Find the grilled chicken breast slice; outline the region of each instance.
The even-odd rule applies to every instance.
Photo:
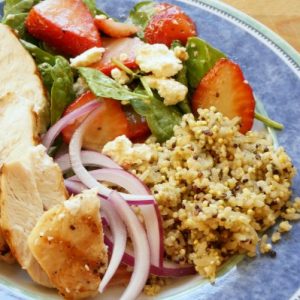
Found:
[[[35,181],[34,175],[30,167],[25,162],[17,161],[4,164],[2,168],[1,185],[1,194],[0,198],[1,208],[1,226],[5,239],[11,250],[13,255],[24,269],[26,270],[34,281],[42,285],[50,287],[51,284],[47,276],[34,258],[29,249],[27,242],[28,236],[43,213],[43,206]]]
[[[37,117],[33,110],[33,106],[29,101],[12,93],[8,93],[0,97],[0,166],[4,163],[18,158],[24,155],[24,152],[38,142],[38,134],[36,128]],[[13,258],[11,254],[8,246],[3,236],[2,231],[0,227],[0,260],[7,262],[12,262]],[[1,206],[0,208],[0,217],[1,215]]]
[[[40,219],[35,227],[30,234],[28,240],[28,244],[31,251],[41,266],[47,273],[52,283],[66,299],[79,299],[95,295],[100,283],[101,274],[105,271],[107,263],[107,252],[105,244],[104,246],[102,225],[99,211],[100,207],[100,202],[98,197],[96,191],[90,190],[82,193],[74,197],[60,205],[54,207],[45,213]]]
[[[0,93],[0,97],[10,92],[17,92],[18,95],[23,97],[33,105],[33,110],[37,117],[37,128],[38,132],[44,132],[46,129],[49,122],[49,104],[45,94],[44,88],[39,76],[38,70],[34,61],[30,54],[24,48],[12,30],[7,25],[0,24]]]

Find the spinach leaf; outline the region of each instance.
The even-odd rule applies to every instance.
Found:
[[[108,17],[109,17],[108,14],[107,14],[103,11],[98,8],[97,9],[96,1],[94,0],[83,0],[83,1],[87,7],[88,7],[90,11],[93,16],[100,15],[104,15]]]
[[[67,60],[64,57],[58,56],[55,59],[55,65],[50,69],[51,75],[53,82],[51,90],[51,108],[50,106],[51,114],[51,124],[54,124],[61,116],[66,107],[74,100],[73,83],[73,73],[71,68]]]
[[[146,27],[149,21],[155,12],[155,7],[157,3],[152,1],[142,1],[144,2],[140,2],[134,6],[134,7],[131,11],[127,20],[128,23],[131,23],[139,27],[140,29],[137,35],[142,39],[144,38],[144,30]]]
[[[51,90],[53,83],[53,77],[52,79],[51,73],[53,66],[46,62],[45,62],[38,65],[38,68],[44,84],[46,87],[50,95],[51,92]]]
[[[21,38],[25,38],[29,40],[31,39],[25,28],[25,20],[27,17],[28,13],[32,7],[36,4],[40,2],[40,0],[6,0],[3,9],[4,13],[3,18],[1,22],[9,26],[18,32],[18,33]]]
[[[156,94],[155,96],[147,99],[132,99],[131,103],[135,111],[146,118],[149,127],[152,133],[157,139],[158,142],[163,142],[167,140],[173,136],[173,128],[181,122],[181,114],[175,106],[165,106],[159,96]],[[134,91],[139,94],[146,94],[146,91],[140,86]]]
[[[34,58],[37,63],[38,64],[46,62],[53,66],[55,63],[55,56],[43,50],[35,45],[24,40],[20,40],[23,45],[27,50]]]
[[[55,56],[41,49],[35,45],[25,41],[21,40],[23,45],[31,54],[35,60],[38,66],[43,82],[47,89],[50,96],[51,103],[50,107],[51,117],[51,124],[54,124],[61,116],[64,110],[74,99],[74,94],[73,87],[74,77],[71,66],[67,60],[63,57],[59,56]]]
[[[187,67],[185,63],[183,61],[183,67],[177,74],[175,78],[177,81],[188,87],[187,72]],[[191,110],[191,109],[188,97],[188,95],[187,95],[184,100],[178,103],[177,105],[184,114],[193,112]]]
[[[89,87],[96,96],[100,97],[111,98],[117,100],[121,100],[130,101],[134,99],[141,99],[141,98],[145,99],[148,97],[131,91],[118,83],[98,70],[86,67],[78,68],[79,73],[83,78],[86,82]]]
[[[215,64],[220,58],[226,57],[221,51],[214,48],[209,44],[205,41],[197,37],[189,38],[186,46],[189,57],[186,62],[187,68],[187,75],[189,84],[192,88],[196,88],[200,81]]]

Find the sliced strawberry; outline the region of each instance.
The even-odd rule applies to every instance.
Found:
[[[128,37],[133,35],[137,33],[138,32],[138,28],[134,25],[125,23],[117,22],[112,19],[101,19],[95,18],[94,22],[95,22],[96,27],[102,32],[111,37],[118,38]]]
[[[98,63],[96,63],[89,66],[89,67],[97,69],[104,73],[105,75],[110,76],[111,74],[112,69],[116,68],[116,66],[112,63],[104,65],[103,64],[101,61]],[[127,60],[123,62],[124,65],[133,70],[138,68],[138,66],[135,61],[135,60],[130,59],[132,60]]]
[[[136,50],[143,42],[138,38],[103,38],[103,47],[105,48],[105,52],[98,66],[100,67],[110,65],[111,63],[112,58],[121,59],[121,56],[127,56],[126,60],[130,61],[134,61],[135,59],[136,54]]]
[[[169,47],[174,40],[179,40],[182,44],[186,44],[188,38],[197,34],[196,27],[194,23],[189,16],[184,13],[178,6],[164,3],[160,4],[156,7],[156,13],[153,15],[145,29],[144,34],[146,42],[151,44],[160,43],[166,44]]]
[[[93,47],[97,47],[101,46],[101,42],[100,35],[93,21],[93,18],[89,10],[81,0],[45,0],[34,6],[31,10],[26,21],[26,27],[30,34],[39,39],[44,41],[57,50],[57,51],[67,55],[76,56],[88,49]]]
[[[118,136],[128,134],[128,122],[125,114],[119,101],[108,99],[103,99],[99,112],[92,123],[88,127],[84,136],[83,145],[84,148],[97,151],[101,151],[105,143],[112,140]],[[87,92],[80,97],[68,107],[64,114],[65,115],[95,98],[91,92]],[[62,131],[63,139],[68,144],[74,132],[78,127],[82,121],[82,118],[77,120],[72,124],[71,124]]]
[[[238,116],[241,118],[241,123],[240,132],[245,133],[251,129],[254,121],[255,101],[252,90],[249,84],[246,82],[241,69],[238,65],[227,59],[221,59],[215,65],[200,82],[193,96],[192,103],[193,110],[196,114],[198,108],[208,108],[212,106],[215,106],[219,112],[230,118]]]
[[[145,119],[134,112],[130,106],[124,108],[119,101],[108,99],[104,99],[102,105],[102,109],[87,130],[85,135],[83,144],[84,148],[100,151],[105,143],[121,135],[125,135],[134,142],[143,142],[151,133]],[[88,91],[82,95],[69,106],[64,113],[64,116],[85,104],[96,98],[92,92]],[[70,141],[75,131],[84,119],[85,115],[63,129],[62,134],[64,142],[68,144]]]
[[[127,136],[131,141],[136,142],[143,142],[150,136],[151,132],[148,126],[146,119],[135,112],[131,106],[125,106],[124,110],[127,117],[129,127],[128,128],[128,134]]]

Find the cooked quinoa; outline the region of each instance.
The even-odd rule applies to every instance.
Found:
[[[229,119],[213,109],[200,109],[198,120],[191,114],[184,115],[180,126],[174,127],[174,137],[162,144],[155,143],[151,138],[143,145],[132,145],[130,141],[123,137],[118,138],[104,147],[104,152],[140,178],[151,190],[158,204],[163,220],[165,256],[175,262],[193,264],[199,274],[214,280],[218,267],[234,254],[246,254],[252,257],[256,255],[256,250],[260,239],[258,234],[275,224],[276,219],[285,215],[295,220],[300,216],[300,199],[296,200],[294,204],[289,201],[291,194],[291,181],[295,173],[291,160],[282,147],[275,149],[269,136],[264,132],[249,132],[245,135],[239,133],[239,118]],[[259,248],[264,252],[270,251],[272,247],[264,236]],[[290,231],[290,224],[284,220],[279,227],[279,232]],[[280,234],[273,237],[276,241],[280,239]]]

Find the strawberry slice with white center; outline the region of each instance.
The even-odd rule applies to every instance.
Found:
[[[194,93],[192,101],[192,107],[195,114],[198,108],[208,108],[212,106],[216,107],[218,111],[229,118],[240,117],[241,119],[240,133],[245,133],[252,128],[255,114],[255,100],[252,89],[245,79],[241,69],[237,64],[227,59],[220,59],[215,65],[200,82]]]

